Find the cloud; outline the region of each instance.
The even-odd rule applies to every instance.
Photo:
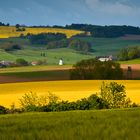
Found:
[[[114,0],[116,1],[112,0],[113,1],[107,0],[109,1],[101,0],[85,0],[85,1],[89,8],[97,12],[100,12],[106,14],[113,15],[128,16],[133,14],[137,14],[135,13],[140,12],[140,10],[136,7],[133,6],[135,5],[130,5],[129,2],[131,1],[127,0]]]

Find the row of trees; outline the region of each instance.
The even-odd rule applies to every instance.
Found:
[[[14,51],[23,49],[23,47],[21,45],[17,44],[10,43],[6,43],[2,45],[0,45],[0,49],[2,49],[8,52],[9,51]]]
[[[78,110],[82,110],[101,109],[106,109],[119,108],[134,107],[138,106],[130,101],[130,99],[126,97],[126,90],[124,85],[119,84],[115,82],[105,83],[103,82],[101,86],[99,94],[94,94],[90,96],[87,98],[83,98],[74,102],[65,101],[61,101],[59,97],[51,93],[50,93],[46,96],[39,96],[35,93],[31,92],[27,94],[24,95],[20,100],[21,108],[16,110],[12,104],[11,110],[5,108],[1,106],[0,107],[0,114],[12,113],[19,112],[23,112],[27,111],[28,112],[33,111],[46,112],[63,111]]]
[[[120,26],[110,25],[112,26],[101,26],[97,25],[85,24],[70,24],[72,25],[67,25],[64,27],[61,28],[72,29],[81,30],[86,31],[91,33],[91,36],[96,37],[103,37],[108,38],[117,37],[124,36],[126,34],[131,34],[140,35],[140,29],[139,27],[127,26],[126,25]]]
[[[119,53],[118,54],[118,60],[123,61],[129,60],[133,59],[140,58],[140,47],[132,47],[130,48],[125,48],[121,49]]]
[[[81,39],[75,38],[76,37],[68,39],[67,39],[66,35],[61,33],[42,33],[40,34],[35,35],[29,34],[28,34],[25,36],[22,35],[21,37],[24,38],[28,38],[31,43],[31,44],[36,45],[34,44],[39,45],[46,45],[47,50],[48,49],[63,48],[68,48],[73,49],[77,51],[86,52],[84,53],[88,52],[93,51],[92,48],[91,44],[88,42]]]
[[[8,23],[6,24],[2,22],[0,22],[0,26],[10,26],[10,24]]]
[[[29,39],[32,44],[36,44],[47,45],[49,42],[58,41],[65,39],[66,39],[66,35],[61,33],[42,33],[40,34],[34,35],[30,35]]]
[[[108,61],[102,62],[98,60],[94,59],[86,59],[88,60],[83,60],[79,62],[74,65],[73,64],[73,68],[70,73],[71,79],[79,79],[83,80],[88,79],[114,79],[112,80],[117,79],[123,79],[123,71],[120,67],[120,64],[112,61]]]

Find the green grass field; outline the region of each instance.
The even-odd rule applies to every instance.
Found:
[[[54,49],[50,50],[34,49],[26,49],[24,50],[16,51],[8,53],[1,50],[0,51],[0,60],[7,60],[14,61],[19,58],[23,58],[28,61],[31,62],[31,61],[42,60],[47,60],[47,63],[50,65],[58,65],[59,59],[62,58],[63,58],[64,62],[66,65],[71,64],[73,64],[82,59],[86,59],[96,57],[93,55],[86,55],[78,53],[70,49]],[[46,57],[42,57],[41,54],[43,51],[46,55]]]
[[[119,38],[98,38],[88,37],[86,38],[81,38],[90,42],[91,42],[94,52],[91,53],[86,55],[85,54],[81,54],[73,50],[67,48],[55,49],[49,50],[45,49],[45,46],[39,45],[31,45],[30,43],[27,39],[15,38],[4,39],[0,39],[0,46],[6,43],[11,42],[14,44],[20,44],[24,49],[22,50],[10,52],[6,52],[2,50],[0,50],[0,60],[10,60],[14,61],[18,58],[23,58],[27,60],[28,61],[42,60],[47,59],[49,65],[54,65],[58,64],[58,60],[63,57],[65,64],[73,64],[82,59],[92,58],[96,56],[112,55],[116,55],[119,50],[124,47],[127,47],[136,46],[140,45],[140,40],[135,40]],[[130,62],[125,62],[128,63],[139,63],[139,61],[138,59]],[[40,53],[44,52],[46,53],[46,57],[42,57]]]
[[[119,61],[120,64],[140,64],[140,58],[137,58],[137,59],[125,61]]]
[[[27,113],[23,114],[5,115],[1,115],[0,118],[0,139],[3,140],[59,140],[133,140],[139,140],[140,138],[140,132],[139,134],[140,125],[139,121],[140,115],[140,110],[139,108],[135,109],[136,108],[132,109],[120,109],[116,110],[84,111],[79,111],[51,113]]]

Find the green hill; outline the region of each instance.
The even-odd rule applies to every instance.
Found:
[[[77,140],[102,140],[130,140],[135,139],[133,140],[138,140],[140,139],[140,135],[139,131],[140,125],[139,120],[140,116],[140,112],[139,108],[137,109],[123,109],[111,110],[89,111],[77,111],[67,112],[45,113],[27,113],[23,114],[5,115],[1,115],[0,118],[0,139],[3,140],[20,140],[34,139],[41,140]]]

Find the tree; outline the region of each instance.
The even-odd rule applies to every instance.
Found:
[[[48,105],[53,105],[57,103],[58,103],[59,99],[59,97],[54,94],[53,94],[49,92],[50,93],[46,96],[44,95],[40,95],[40,96],[35,93],[31,92],[30,93],[24,94],[20,100],[20,104],[25,111],[37,111],[40,107],[44,107],[44,108]]]
[[[74,49],[78,51],[88,52],[92,50],[91,45],[91,44],[85,41],[79,39],[75,39],[71,41],[70,42],[68,47],[72,49]]]
[[[128,60],[128,49],[127,48],[123,48],[123,50],[122,48],[118,54],[118,60],[123,61]]]
[[[108,103],[109,108],[121,108],[130,106],[130,99],[126,97],[126,93],[125,86],[117,83],[115,82],[105,83],[103,82],[100,89],[101,90],[100,93],[101,98]]]
[[[40,44],[47,45],[49,42],[58,41],[65,39],[66,39],[66,35],[61,33],[39,33],[41,34],[34,35],[30,35],[29,39],[32,44]]]
[[[25,60],[21,58],[16,60],[16,65],[21,66],[28,66],[28,62]]]
[[[16,24],[16,28],[19,28],[21,26],[18,24]]]
[[[10,43],[6,43],[2,45],[1,46],[0,48],[5,50],[6,51],[12,51],[21,50],[22,48],[23,47],[17,44]]]
[[[120,69],[120,64],[118,63],[112,62],[114,61],[101,62],[95,59],[89,59],[87,60],[83,60],[75,64],[70,72],[71,79],[122,79],[123,77],[123,72],[121,68]]]
[[[137,47],[131,47],[133,48],[129,48],[128,51],[128,57],[131,61],[131,59],[139,58],[140,56],[140,49]]]

